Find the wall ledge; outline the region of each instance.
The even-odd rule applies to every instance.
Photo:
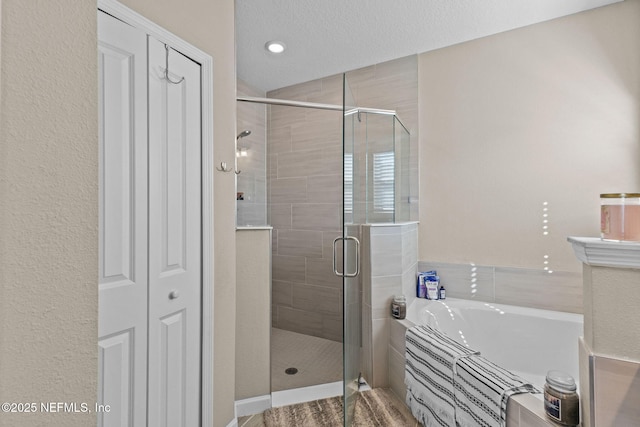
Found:
[[[236,229],[236,231],[244,231],[263,230],[271,230],[274,228],[271,226],[237,226]]]
[[[576,257],[582,262],[589,265],[622,268],[640,269],[640,243],[636,242],[620,242],[604,241],[599,238],[587,237],[568,237],[567,240],[572,244]]]
[[[409,225],[415,224],[418,225],[420,221],[406,221],[404,222],[383,223],[367,223],[362,225],[364,225],[372,227],[395,227]]]

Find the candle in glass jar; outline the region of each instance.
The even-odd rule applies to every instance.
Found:
[[[640,241],[640,193],[613,193],[611,194],[601,194],[601,237],[603,240],[624,241]]]

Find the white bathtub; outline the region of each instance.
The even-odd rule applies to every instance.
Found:
[[[579,378],[578,365],[578,338],[583,334],[583,316],[575,314],[450,298],[440,301],[433,301],[416,298],[407,309],[407,319],[416,324],[425,324],[438,329],[465,345],[480,352],[483,357],[517,374],[542,389],[547,371],[554,369],[570,373],[578,383]]]

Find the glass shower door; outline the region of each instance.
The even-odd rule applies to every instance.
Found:
[[[343,297],[343,375],[344,393],[343,391],[344,426],[351,426],[353,422],[356,400],[358,396],[360,382],[361,322],[361,299],[359,265],[359,228],[357,219],[358,191],[360,186],[357,180],[357,173],[358,163],[356,158],[357,154],[354,149],[356,136],[358,129],[357,113],[353,112],[352,108],[356,105],[345,75],[343,79],[343,191],[342,222],[342,237],[336,240],[342,240],[342,263]]]

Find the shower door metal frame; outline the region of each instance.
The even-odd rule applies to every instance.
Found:
[[[343,106],[339,105],[331,104],[317,103],[301,101],[288,100],[273,98],[268,98],[244,96],[239,96],[235,99],[238,101],[264,104],[307,108],[328,110],[337,111],[343,111]],[[368,113],[388,115],[393,115],[397,117],[396,111],[394,110],[381,109],[364,107],[348,107],[350,108],[343,113],[346,116],[359,113]]]

